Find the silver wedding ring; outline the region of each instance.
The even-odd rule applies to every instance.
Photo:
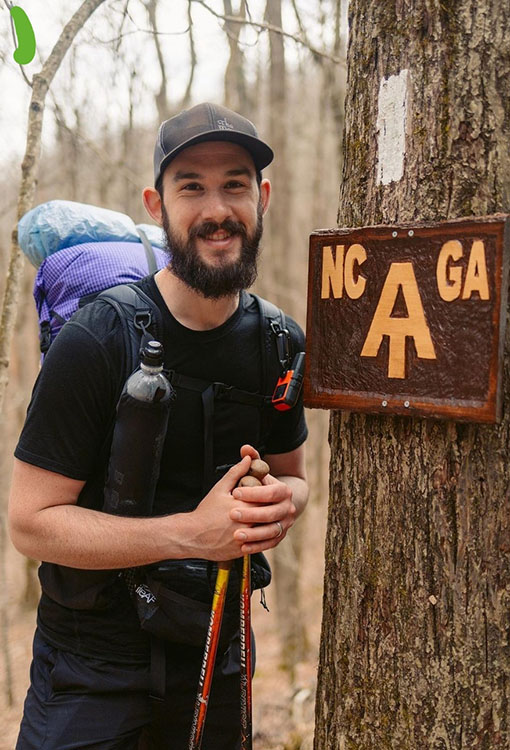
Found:
[[[283,527],[281,523],[282,522],[276,521],[275,523],[279,528],[279,532],[276,536],[276,538],[280,537],[283,533]]]

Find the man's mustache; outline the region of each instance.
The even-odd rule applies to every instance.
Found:
[[[235,221],[231,219],[226,219],[221,224],[214,222],[203,222],[203,223],[191,228],[189,232],[189,238],[192,239],[199,237],[204,239],[218,231],[222,230],[226,232],[230,235],[239,235],[245,240],[247,236],[245,225],[240,222]]]

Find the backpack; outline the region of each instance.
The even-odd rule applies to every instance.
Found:
[[[53,200],[38,205],[26,213],[18,222],[18,240],[21,248],[31,263],[38,268],[47,257],[60,250],[85,243],[110,242],[140,242],[139,228],[143,231],[152,245],[164,249],[166,244],[162,228],[155,225],[143,224],[135,225],[132,219],[123,213],[86,204],[65,200]]]
[[[80,308],[92,301],[104,290],[122,284],[136,281],[164,267],[167,261],[163,250],[154,247],[144,237],[144,243],[108,242],[86,243],[63,249],[49,256],[40,266],[35,280],[33,293],[39,317],[40,341],[41,354],[44,356],[65,322]]]
[[[76,310],[94,299],[102,291],[118,285],[135,281],[164,267],[168,259],[164,249],[164,241],[159,227],[147,225],[136,226],[129,217],[121,213],[71,201],[55,200],[39,205],[23,216],[18,225],[18,234],[20,247],[32,264],[38,268],[33,293],[39,318],[40,346],[43,358],[63,325]]]

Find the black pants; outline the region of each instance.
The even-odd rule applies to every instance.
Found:
[[[128,668],[101,660],[84,658],[49,646],[36,631],[31,672],[31,684],[27,696],[16,750],[149,750],[187,750],[203,650],[185,646],[167,650],[166,700],[157,703],[149,698],[149,668],[144,666]],[[240,746],[240,718],[239,655],[238,641],[234,641],[222,659],[218,658],[210,696],[202,746],[202,750],[237,750]]]

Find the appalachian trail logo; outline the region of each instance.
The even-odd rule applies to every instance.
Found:
[[[13,33],[17,41],[17,47],[13,53],[13,57],[16,63],[23,65],[29,64],[34,59],[36,48],[36,43],[34,31],[31,23],[25,11],[20,7],[7,0],[6,3],[10,13]]]

